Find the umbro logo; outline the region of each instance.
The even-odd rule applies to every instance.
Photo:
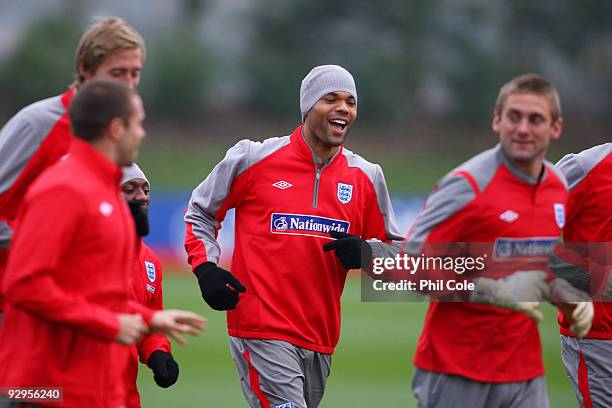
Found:
[[[271,185],[282,190],[289,188],[293,186],[291,183],[284,181],[281,180]]]
[[[105,201],[102,201],[99,206],[99,210],[102,215],[106,217],[108,217],[112,214],[113,210],[113,205]]]
[[[511,210],[507,210],[500,215],[499,218],[504,221],[510,223],[514,222],[515,220],[519,218],[519,214]]]

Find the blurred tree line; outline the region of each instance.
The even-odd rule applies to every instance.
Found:
[[[347,67],[357,79],[361,120],[374,124],[394,124],[419,121],[446,121],[465,124],[488,122],[499,86],[516,74],[539,71],[559,87],[565,111],[577,117],[611,126],[612,112],[612,3],[605,0],[558,0],[495,2],[484,0],[388,0],[384,1],[354,0],[350,3],[325,0],[257,0],[243,11],[242,20],[227,21],[227,32],[243,33],[237,38],[244,43],[244,53],[230,62],[223,48],[211,43],[203,33],[202,23],[214,0],[186,0],[178,2],[179,18],[173,29],[143,32],[149,51],[141,87],[151,117],[169,120],[195,120],[203,113],[229,110],[288,120],[299,118],[298,95],[300,81],[313,65],[333,63]],[[61,92],[72,80],[76,45],[86,23],[66,12],[40,19],[31,26],[10,55],[0,61],[0,115],[6,117],[32,101]],[[222,81],[239,88],[237,92],[218,93]],[[227,77],[237,71],[241,80]],[[248,22],[247,29],[236,21]]]

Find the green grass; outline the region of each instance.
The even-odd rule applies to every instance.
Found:
[[[333,357],[332,369],[321,408],[386,406],[391,407],[413,407],[416,403],[411,393],[412,359],[427,304],[422,302],[368,303],[360,302],[360,279],[349,279],[343,297],[343,324],[340,342]],[[190,339],[190,344],[185,347],[173,345],[174,353],[181,370],[178,383],[165,391],[154,384],[150,370],[141,365],[139,382],[143,407],[247,407],[242,395],[228,347],[228,340],[224,313],[215,312],[202,302],[195,278],[189,275],[167,274],[164,278],[166,307],[191,309],[207,317],[209,330],[200,337]],[[550,403],[551,407],[575,407],[577,402],[565,375],[559,354],[559,337],[554,308],[544,304],[546,319],[540,326],[542,338]]]
[[[226,151],[230,146],[214,145],[208,145],[197,143],[189,145],[167,141],[159,142],[143,143],[139,156],[138,161],[155,189],[159,188],[192,190],[204,180],[216,164],[223,159]]]

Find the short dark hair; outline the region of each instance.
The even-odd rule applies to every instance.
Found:
[[[111,121],[115,118],[121,118],[125,126],[129,125],[129,119],[133,112],[131,100],[137,93],[120,81],[104,80],[93,80],[87,82],[79,88],[70,108],[70,118],[72,130],[75,136],[89,142],[97,141],[106,132]]]

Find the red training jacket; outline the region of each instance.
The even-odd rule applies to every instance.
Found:
[[[140,240],[138,244],[138,256],[132,264],[132,284],[133,299],[150,309],[163,310],[162,272],[162,263],[150,247]],[[138,364],[139,356],[142,363],[146,365],[152,352],[158,350],[171,352],[170,342],[165,334],[158,333],[147,336],[136,345],[130,347],[130,359],[127,371],[126,387],[128,391],[128,408],[139,408],[141,404],[137,386]]]
[[[504,270],[513,262],[536,255],[542,255],[542,265],[534,265],[534,269],[544,269],[549,256],[559,240],[563,226],[567,189],[563,177],[553,171],[552,165],[546,163],[539,181],[522,173],[511,164],[499,146],[482,153],[455,169],[441,180],[437,189],[428,198],[424,209],[417,217],[407,238],[407,242],[419,244],[460,242],[473,243],[491,243],[488,259],[498,261]],[[544,374],[539,334],[536,323],[524,314],[487,305],[459,302],[432,302],[426,316],[424,327],[418,342],[414,362],[417,367],[430,371],[462,376],[479,382],[512,382],[528,380]]]
[[[563,231],[564,241],[570,243],[587,243],[600,242],[608,239],[611,234],[607,231],[601,231],[603,225],[610,226],[609,222],[612,218],[612,143],[606,143],[586,150],[577,154],[569,154],[562,158],[555,167],[566,176],[570,192],[568,199],[568,211],[567,222]],[[591,329],[585,338],[602,339],[612,339],[612,302],[594,302],[594,317]],[[561,335],[575,336],[569,329],[570,325],[561,313],[558,314]],[[600,245],[595,244],[594,250],[604,249]],[[600,280],[601,276],[595,276],[591,283],[593,287],[593,280]],[[583,254],[587,256],[597,256],[594,254]]]
[[[231,272],[247,287],[235,310],[227,312],[229,334],[236,337],[281,340],[314,351],[331,354],[338,341],[340,330],[340,299],[347,273],[332,252],[325,253],[321,247],[330,239],[330,230],[347,232],[366,238],[376,238],[380,240],[401,239],[394,222],[390,200],[381,168],[342,147],[326,164],[319,161],[303,138],[301,125],[289,136],[267,139],[263,142],[241,141],[228,151],[225,157],[193,192],[185,218],[187,225],[185,244],[189,262],[194,268],[207,261],[217,263],[219,256],[219,246],[215,237],[229,208],[235,208],[235,241]]]
[[[134,259],[135,229],[133,220],[119,189],[121,169],[84,141],[74,138],[69,157],[48,170],[35,181],[26,195],[18,214],[15,236],[8,262],[9,273],[2,282],[7,305],[0,333],[0,360],[6,369],[0,370],[0,387],[63,387],[64,407],[115,407],[126,403],[127,395],[120,373],[124,372],[129,359],[129,348],[113,342],[119,330],[118,313],[140,313],[149,323],[153,312],[130,299],[130,260]]]

